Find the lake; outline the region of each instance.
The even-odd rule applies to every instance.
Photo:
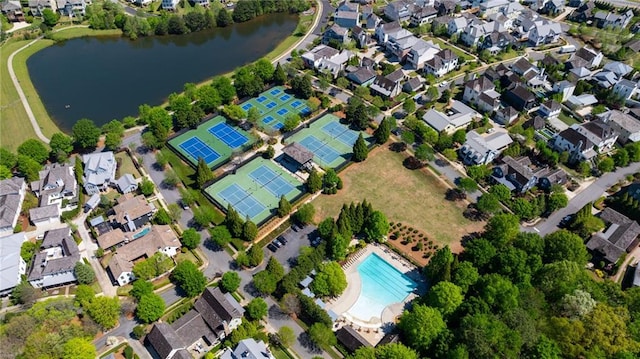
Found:
[[[139,104],[159,105],[164,102],[170,93],[181,91],[185,83],[192,82],[197,83],[217,75],[229,72],[240,66],[257,60],[271,51],[294,31],[297,25],[297,16],[288,14],[273,14],[263,16],[245,23],[185,35],[145,37],[132,41],[125,37],[88,37],[72,39],[55,44],[32,55],[26,62],[31,79],[51,117],[63,131],[69,131],[76,121],[82,118],[90,118],[98,125],[130,115],[137,116]]]

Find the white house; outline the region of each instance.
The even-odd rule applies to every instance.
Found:
[[[57,4],[56,0],[29,0],[28,3],[29,8],[33,16],[42,16],[42,10],[49,9],[56,13],[57,9]]]
[[[40,206],[45,206],[54,204],[60,207],[64,199],[70,200],[76,196],[78,187],[74,172],[74,166],[67,164],[54,164],[46,166],[43,170],[39,172],[39,180],[31,182],[30,188],[39,199]]]
[[[447,24],[447,32],[449,36],[456,34],[462,33],[465,29],[467,27],[468,23],[467,19],[464,17],[453,17]]]
[[[75,282],[77,281],[74,269],[77,262],[80,261],[80,255],[78,247],[71,233],[71,229],[65,226],[64,228],[50,230],[46,232],[40,248],[40,252],[36,253],[31,270],[28,277],[29,283],[36,288],[47,288]]]
[[[513,141],[507,132],[498,131],[486,136],[481,135],[474,130],[467,133],[466,140],[459,152],[464,163],[468,165],[474,165],[489,164],[503,151],[509,146]]]
[[[437,17],[438,11],[432,6],[425,6],[418,9],[411,14],[410,19],[411,24],[416,27],[424,25],[430,22]]]
[[[571,126],[579,133],[586,137],[596,148],[597,152],[602,153],[610,151],[613,148],[618,137],[618,133],[613,128],[610,124],[599,119],[579,124],[575,124]]]
[[[435,54],[433,58],[425,62],[425,70],[428,74],[432,74],[436,77],[440,77],[456,69],[458,65],[459,61],[458,57],[454,52],[449,49],[444,49]]]
[[[394,81],[384,76],[376,76],[373,82],[370,86],[370,89],[384,97],[388,98],[392,98],[400,94],[402,88],[399,81]]]
[[[57,9],[60,14],[64,16],[74,17],[75,16],[84,16],[85,14],[86,4],[85,0],[56,0],[57,4]]]
[[[566,80],[563,80],[558,82],[554,83],[553,88],[553,92],[556,93],[560,93],[562,94],[562,98],[561,102],[565,102],[568,98],[572,96],[575,89],[576,85]]]
[[[27,239],[24,232],[12,234],[0,238],[0,253],[2,254],[0,257],[0,297],[10,294],[13,288],[21,282],[21,276],[26,274],[27,263],[21,258],[21,246]]]
[[[485,76],[481,76],[477,78],[466,83],[463,94],[463,99],[466,103],[474,105],[477,104],[478,99],[481,94],[487,91],[495,90],[495,85],[490,79]]]
[[[84,165],[84,187],[87,194],[94,194],[107,189],[110,184],[115,180],[115,176],[117,165],[113,152],[109,151],[110,152],[105,152],[83,155],[82,158]]]
[[[613,128],[618,134],[618,142],[624,145],[628,142],[636,142],[640,141],[640,121],[629,115],[617,110],[611,110],[597,116]]]
[[[561,105],[555,101],[553,100],[548,100],[540,105],[538,111],[541,116],[547,118],[553,118],[558,117],[561,111]]]
[[[613,89],[613,93],[617,96],[625,100],[631,99],[637,96],[640,91],[638,87],[638,83],[623,78],[614,85]]]
[[[266,344],[262,341],[257,341],[252,338],[247,338],[249,339],[244,339],[239,342],[234,350],[229,349],[231,348],[226,348],[224,352],[220,355],[219,359],[236,359],[240,358],[247,359],[275,359],[275,357],[269,350]]]
[[[162,0],[162,4],[161,5],[163,10],[170,10],[172,11],[176,9],[178,4],[179,4],[180,0]]]
[[[138,183],[135,178],[131,174],[127,173],[122,176],[116,181],[116,185],[119,191],[123,194],[124,194],[136,191],[138,188]]]
[[[464,128],[471,123],[472,120],[479,115],[476,111],[456,100],[450,108],[446,109],[444,113],[433,109],[431,109],[424,114],[422,118],[426,123],[438,132],[444,132],[451,134],[460,129]]]
[[[555,22],[545,20],[541,22],[536,22],[535,26],[529,31],[528,42],[533,46],[540,46],[546,44],[550,44],[558,42],[562,33],[562,30],[560,24]]]
[[[347,62],[353,55],[349,50],[343,50],[342,52],[325,45],[319,45],[301,56],[306,67],[312,68],[321,71],[327,71],[332,74],[334,78],[338,76],[340,72],[344,70]]]
[[[590,161],[596,157],[597,153],[594,149],[594,145],[583,135],[574,128],[570,127],[555,135],[553,142],[553,148],[559,152],[569,152],[569,161]]]
[[[431,41],[426,41],[422,39],[418,39],[418,41],[412,46],[407,55],[406,60],[414,69],[419,69],[423,67],[427,61],[433,59],[435,55],[441,52],[439,45],[435,44]]]
[[[386,5],[384,9],[384,13],[386,17],[393,21],[408,21],[411,15],[415,10],[415,6],[413,1],[405,0],[396,0]]]
[[[38,228],[46,227],[51,225],[60,223],[60,207],[54,204],[45,206],[33,208],[29,210],[29,217],[31,222]]]
[[[12,234],[17,223],[21,210],[26,191],[26,184],[23,178],[14,177],[0,181],[0,209],[0,236],[3,236]]]

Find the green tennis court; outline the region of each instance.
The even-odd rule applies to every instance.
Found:
[[[339,118],[331,114],[327,114],[312,123],[309,127],[302,130],[287,139],[285,143],[289,144],[294,142],[298,143],[310,151],[314,153],[314,161],[324,168],[336,168],[351,159],[353,145],[361,132],[351,130],[347,125],[341,124]],[[369,141],[371,136],[362,131],[364,139]]]
[[[199,157],[203,158],[209,167],[215,167],[228,160],[234,151],[244,151],[257,140],[245,131],[232,125],[227,123],[225,118],[221,116],[217,116],[199,125],[196,129],[190,130],[168,141],[171,148],[180,154],[185,158],[195,167]]]
[[[277,209],[280,198],[283,194],[291,202],[303,192],[303,183],[294,177],[287,171],[269,160],[261,158],[256,158],[236,170],[235,174],[228,174],[204,190],[221,208],[225,209],[230,205],[244,218],[249,217],[254,223],[261,223],[272,216]]]
[[[251,108],[255,108],[259,110],[261,116],[258,122],[258,126],[265,128],[280,129],[284,124],[285,119],[292,114],[298,114],[302,116],[311,113],[306,101],[286,92],[284,86],[276,86],[263,92],[257,97],[247,100],[239,106],[247,113]]]

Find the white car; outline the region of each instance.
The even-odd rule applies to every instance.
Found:
[[[448,85],[448,82],[446,81],[444,81],[440,83],[439,86],[440,87],[444,87]]]

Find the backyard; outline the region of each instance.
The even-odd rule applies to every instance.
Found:
[[[482,230],[483,222],[472,222],[463,217],[464,204],[451,202],[445,200],[446,185],[441,182],[427,169],[411,171],[403,167],[404,154],[392,152],[385,146],[374,150],[363,163],[353,165],[340,173],[345,187],[335,195],[322,195],[315,200],[316,216],[315,220],[319,221],[328,216],[337,216],[343,203],[357,202],[366,199],[377,209],[385,213],[390,222],[398,222],[424,233],[438,245],[448,245],[456,252],[460,250],[459,240],[466,234]],[[394,242],[400,241],[390,241],[391,244],[397,247]]]

